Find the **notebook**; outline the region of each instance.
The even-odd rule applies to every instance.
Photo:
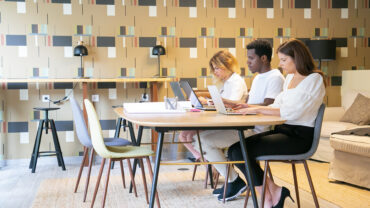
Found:
[[[216,108],[217,112],[222,114],[229,115],[243,115],[242,113],[238,112],[236,112],[231,109],[226,108],[222,100],[221,94],[218,91],[217,87],[213,85],[209,85],[208,88],[209,91],[212,98],[212,100]],[[250,115],[254,115],[256,114],[252,114]]]
[[[216,111],[215,107],[213,106],[206,106],[202,105],[202,104],[199,100],[199,99],[193,90],[190,85],[187,81],[180,81],[180,85],[183,89],[191,103],[194,107],[195,108],[202,110],[209,111]]]

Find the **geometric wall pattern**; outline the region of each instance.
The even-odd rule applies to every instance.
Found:
[[[85,76],[96,78],[139,77],[151,77],[158,73],[157,57],[151,55],[151,49],[159,40],[166,49],[166,55],[161,56],[161,72],[163,76],[174,77],[190,81],[193,87],[204,89],[211,81],[208,64],[210,57],[219,50],[228,50],[235,55],[239,62],[241,75],[245,77],[249,87],[252,75],[246,64],[246,44],[255,39],[267,39],[273,45],[274,51],[283,42],[291,38],[297,38],[302,40],[317,39],[336,39],[336,61],[322,62],[322,69],[327,76],[328,85],[327,92],[329,106],[338,105],[339,86],[341,85],[341,71],[346,70],[370,69],[370,0],[352,1],[342,0],[171,0],[31,0],[2,0],[0,4],[0,78],[70,78],[77,77],[81,59],[73,56],[73,49],[81,39],[89,49],[89,55],[84,57]],[[81,96],[81,88],[70,83],[52,83],[44,84],[10,83],[1,85],[0,106],[0,117],[2,133],[7,133],[8,158],[28,157],[37,126],[35,121],[41,117],[40,113],[31,108],[48,104],[41,102],[41,94],[49,94],[55,99],[64,97],[71,90],[76,97]],[[143,91],[136,83],[125,86],[120,83],[91,83],[88,91],[101,97],[96,104],[106,133],[114,126],[115,116],[106,106],[121,104],[123,100],[137,101]],[[64,137],[71,139],[71,133],[63,134],[73,130],[70,107],[65,105],[53,115]],[[67,155],[76,155],[80,147],[75,139],[69,143],[71,151]],[[272,67],[278,67],[278,57],[274,53]],[[30,142],[25,146],[19,146],[20,141],[26,141],[27,135]],[[17,148],[24,149],[27,154],[16,153]],[[163,88],[159,94],[166,94],[169,89]],[[19,107],[19,103],[28,106],[25,108]],[[29,130],[29,135],[24,134]]]

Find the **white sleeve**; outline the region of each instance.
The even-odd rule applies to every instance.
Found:
[[[280,107],[280,114],[283,119],[290,120],[295,120],[300,118],[307,112],[312,112],[316,109],[318,109],[322,102],[323,98],[325,94],[325,89],[321,75],[315,74],[312,80],[308,80],[311,82],[305,83],[301,83],[307,85],[291,91],[289,90],[285,92],[281,100]]]
[[[269,98],[274,99],[282,92],[284,83],[284,79],[280,76],[273,76],[275,77],[271,77],[268,81],[266,92],[264,99]]]
[[[243,85],[246,83],[242,83],[238,81],[236,81],[229,85],[224,86],[224,90],[221,95],[224,99],[234,100],[236,101],[241,99],[245,93],[245,89],[246,90]],[[244,82],[243,79],[242,81]]]

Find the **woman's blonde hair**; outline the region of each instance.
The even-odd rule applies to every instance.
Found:
[[[215,66],[223,70],[229,71],[232,73],[236,72],[239,70],[239,66],[237,61],[235,57],[229,52],[224,50],[218,52],[210,59],[209,64],[211,71],[211,72],[213,75],[215,70],[214,66]]]

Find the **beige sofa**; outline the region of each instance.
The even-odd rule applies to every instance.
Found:
[[[346,135],[332,134],[332,133],[351,129],[369,127],[369,125],[359,126],[353,123],[341,122],[340,121],[345,112],[352,104],[358,93],[360,93],[370,98],[370,84],[368,79],[370,76],[370,70],[360,70],[358,71],[343,71],[342,78],[341,97],[342,95],[342,107],[327,107],[325,111],[319,147],[317,153],[311,158],[319,160],[330,162],[329,179],[341,181],[365,187],[370,188],[370,137],[364,136]]]

